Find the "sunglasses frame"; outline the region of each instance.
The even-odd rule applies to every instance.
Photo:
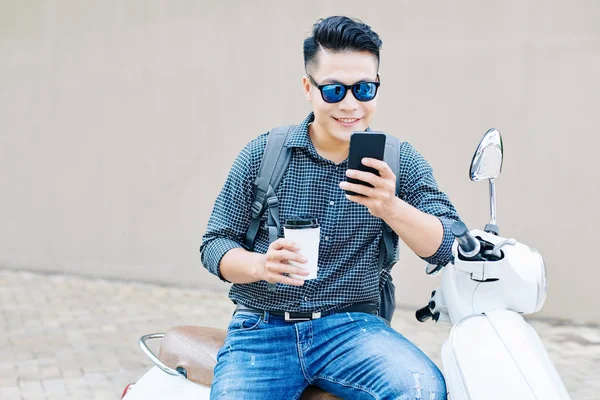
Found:
[[[334,83],[318,85],[314,79],[309,73],[306,74],[310,81],[312,85],[319,89],[322,98],[326,103],[330,104],[334,104],[343,101],[349,91],[350,91],[356,100],[363,102],[368,102],[373,100],[377,95],[378,89],[381,83],[379,75],[377,75],[377,81],[371,82],[358,82],[354,84],[350,85],[346,85],[339,83]],[[356,95],[352,89],[361,84],[375,84],[375,93],[372,99],[365,100],[357,99]],[[341,99],[337,101],[331,102],[326,100],[323,93],[323,89],[327,86],[340,86],[344,88],[345,92]]]

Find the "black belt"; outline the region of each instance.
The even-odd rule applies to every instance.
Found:
[[[280,311],[269,311],[245,306],[237,303],[235,311],[244,311],[263,315],[266,311],[271,315],[283,316],[286,321],[306,321],[316,319],[338,313],[355,312],[360,312],[378,315],[378,305],[373,303],[357,303],[341,308],[332,310],[307,313]]]

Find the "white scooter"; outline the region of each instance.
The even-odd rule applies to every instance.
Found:
[[[471,164],[470,177],[473,181],[489,179],[491,221],[483,230],[469,231],[463,222],[453,223],[452,232],[456,238],[453,248],[453,261],[443,268],[441,287],[434,291],[428,306],[417,311],[416,316],[421,323],[431,317],[437,322],[449,323],[454,327],[442,348],[442,360],[449,396],[451,400],[508,399],[530,400],[570,399],[566,389],[538,335],[521,315],[540,311],[545,301],[547,292],[547,278],[544,262],[539,252],[513,239],[500,237],[496,219],[495,179],[500,175],[503,157],[502,139],[499,131],[491,128],[484,136],[476,151]],[[441,267],[429,265],[425,271],[429,274],[439,273]]]
[[[537,251],[515,240],[500,237],[496,223],[495,182],[501,171],[503,154],[501,134],[492,128],[484,136],[472,160],[470,174],[472,181],[489,179],[491,220],[484,230],[469,231],[462,222],[455,223],[451,229],[457,240],[453,247],[453,261],[446,266],[428,266],[426,272],[431,275],[442,271],[442,286],[434,291],[429,305],[417,311],[416,318],[423,322],[431,317],[436,322],[453,324],[450,336],[442,348],[442,363],[448,390],[448,398],[452,400],[486,400],[503,399],[533,400],[570,399],[567,392],[537,333],[520,315],[538,312],[546,301],[547,279],[543,259]],[[139,345],[155,366],[134,384],[128,385],[123,394],[123,400],[209,399],[217,351],[223,346],[226,331],[204,327],[181,326],[172,328],[164,334],[145,335],[139,341]],[[311,385],[303,394],[302,399],[335,399],[336,397]],[[146,344],[147,340],[162,338],[159,355],[155,355]]]

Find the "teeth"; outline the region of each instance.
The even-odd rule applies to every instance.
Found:
[[[352,123],[358,120],[356,119],[337,119],[341,122],[346,123]]]

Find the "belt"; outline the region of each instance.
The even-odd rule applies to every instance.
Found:
[[[277,310],[273,311],[263,310],[245,306],[241,304],[237,304],[236,307],[235,312],[240,311],[250,312],[263,315],[266,311],[271,315],[283,316],[286,321],[306,321],[320,318],[338,313],[359,312],[378,315],[378,305],[373,303],[356,303],[342,308],[331,310],[307,313],[280,311]]]

